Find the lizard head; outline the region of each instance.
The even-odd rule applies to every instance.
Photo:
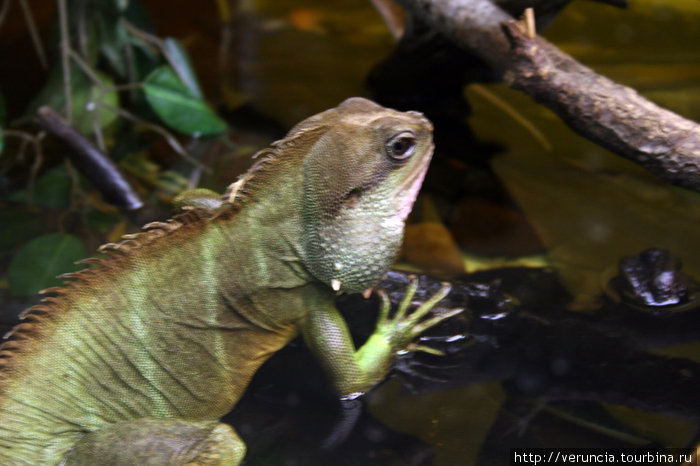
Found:
[[[315,141],[304,159],[304,243],[305,265],[314,276],[337,291],[358,292],[376,284],[394,262],[402,241],[405,220],[413,205],[433,152],[432,124],[418,112],[400,112],[382,107],[364,98],[350,98],[337,107],[303,121],[290,131],[289,135],[322,125],[326,129]]]

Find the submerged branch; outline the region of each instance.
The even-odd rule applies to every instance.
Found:
[[[512,87],[526,93],[555,112],[577,133],[610,150],[641,165],[660,178],[679,186],[700,191],[700,125],[662,108],[644,98],[631,88],[620,85],[584,66],[541,37],[531,38],[511,16],[489,0],[399,0],[411,13],[462,47],[473,52],[503,76]]]

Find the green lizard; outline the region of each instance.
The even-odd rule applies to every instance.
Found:
[[[258,161],[219,200],[205,194],[184,202],[188,211],[170,220],[146,225],[144,231],[100,248],[109,257],[84,260],[93,267],[72,275],[66,286],[44,290],[52,295],[28,311],[0,349],[0,464],[19,464],[240,464],[245,453],[245,445],[231,427],[217,421],[236,404],[260,364],[300,333],[327,372],[338,395],[349,398],[366,391],[386,375],[395,352],[420,348],[412,341],[426,329],[459,312],[455,311],[418,322],[449,291],[447,286],[418,310],[406,312],[414,290],[410,287],[396,315],[389,318],[388,298],[384,297],[377,328],[365,344],[356,351],[344,320],[333,305],[337,292],[359,292],[375,285],[392,264],[402,239],[403,228],[432,156],[432,124],[417,112],[396,112],[359,97],[300,122],[281,140],[257,154]]]

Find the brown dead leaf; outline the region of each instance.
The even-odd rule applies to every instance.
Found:
[[[460,250],[449,231],[441,222],[423,222],[418,224],[408,225],[405,230],[403,252],[403,258],[426,270],[426,272],[442,276],[451,276],[466,273]]]

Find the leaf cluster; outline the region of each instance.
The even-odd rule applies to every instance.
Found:
[[[19,115],[8,115],[3,93],[13,89],[0,89],[0,253],[0,271],[7,267],[6,280],[0,274],[0,289],[7,288],[12,295],[28,295],[59,283],[56,274],[76,269],[71,263],[85,256],[86,249],[125,233],[128,223],[123,213],[101,200],[99,187],[92,184],[79,174],[81,167],[61,160],[71,153],[56,144],[54,138],[35,126],[37,110],[47,105],[62,114],[76,134],[93,144],[124,171],[140,193],[153,203],[168,199],[186,187],[193,167],[201,169],[184,148],[194,138],[217,136],[227,132],[228,126],[207,103],[186,50],[177,39],[157,37],[150,15],[138,0],[58,0],[54,21],[48,36],[48,54],[36,39],[37,55],[53,57],[48,63],[43,86]],[[178,165],[169,157],[154,159],[153,149],[163,140],[171,151],[191,162]],[[30,14],[27,18],[27,35],[37,29]],[[78,231],[81,237],[48,231]]]

